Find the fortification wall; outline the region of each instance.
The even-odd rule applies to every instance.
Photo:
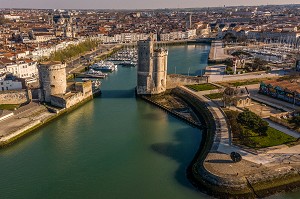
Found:
[[[21,104],[29,102],[32,98],[31,96],[31,92],[26,90],[13,90],[9,91],[6,91],[0,92],[0,104]]]
[[[88,98],[93,96],[92,89],[92,84],[89,80],[89,82],[79,83],[74,85],[76,91],[72,93],[68,93],[65,95],[52,95],[51,98],[51,104],[54,106],[64,108],[68,108],[78,104]]]
[[[173,74],[167,76],[167,89],[175,88],[176,87],[186,85],[200,84],[204,83],[208,83],[208,78],[207,76],[197,77],[188,76]]]

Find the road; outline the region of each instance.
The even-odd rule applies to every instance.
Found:
[[[87,53],[86,54],[76,58],[73,60],[67,63],[67,69],[66,67],[67,74],[69,74],[73,72],[84,64],[88,64],[88,60],[92,58],[90,57],[95,57],[103,55],[113,48],[117,46],[116,45],[104,44],[106,45],[101,45],[96,51],[92,51]]]
[[[273,70],[269,73],[267,73],[264,71],[254,72],[241,74],[233,75],[225,75],[225,66],[223,65],[216,65],[214,66],[208,66],[206,69],[206,71],[205,75],[209,76],[209,82],[219,82],[234,81],[252,79],[271,78],[283,76],[290,73],[290,69],[277,69]]]

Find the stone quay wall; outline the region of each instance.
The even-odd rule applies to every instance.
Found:
[[[254,172],[246,176],[236,176],[224,175],[220,176],[212,171],[205,168],[205,161],[210,152],[214,152],[214,145],[216,133],[216,122],[213,118],[213,113],[208,108],[208,104],[202,101],[194,94],[180,88],[175,88],[174,93],[188,104],[189,104],[201,121],[205,124],[206,128],[203,132],[203,136],[199,150],[192,161],[187,170],[187,176],[193,185],[203,192],[218,198],[260,198],[268,196],[281,191],[291,190],[300,186],[300,167],[289,165],[279,165],[280,167],[276,170],[265,170],[262,172]]]
[[[32,99],[30,90],[12,90],[8,91],[1,91],[0,94],[0,104],[22,104],[27,103]]]

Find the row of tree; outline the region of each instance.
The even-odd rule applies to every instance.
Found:
[[[51,55],[49,58],[49,60],[55,61],[59,61],[64,62],[69,61],[73,58],[79,56],[84,53],[88,51],[90,51],[96,48],[101,43],[98,41],[89,39],[77,45],[71,45],[66,48],[62,50],[57,51],[51,54]]]

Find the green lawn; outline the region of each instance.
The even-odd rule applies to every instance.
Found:
[[[249,131],[249,137],[244,138],[243,144],[249,147],[254,148],[262,148],[280,145],[285,144],[296,141],[297,139],[282,132],[278,130],[271,127],[269,127],[267,132],[267,136],[259,136],[251,131]]]
[[[7,104],[0,104],[0,110],[14,110],[15,108],[19,108],[20,106],[21,105]]]
[[[242,125],[243,124],[238,122],[238,117],[242,114],[237,111],[228,110],[224,110],[228,119],[231,129],[234,143],[235,143],[247,146],[251,148],[260,149],[258,148],[263,148],[280,145],[285,144],[294,144],[298,140],[297,139],[284,133],[269,126],[267,130],[266,135],[259,135],[258,132],[254,132],[254,130],[249,128],[246,124]]]
[[[210,99],[218,99],[223,97],[223,93],[211,93],[213,94],[204,95]]]
[[[212,90],[217,89],[220,87],[207,83],[203,84],[189,85],[186,86],[186,87],[195,91],[201,91]]]
[[[249,80],[242,82],[238,82],[228,83],[231,85],[236,87],[239,86],[250,85],[254,84],[258,84],[262,81],[258,80]]]

